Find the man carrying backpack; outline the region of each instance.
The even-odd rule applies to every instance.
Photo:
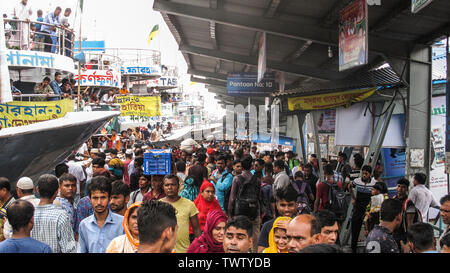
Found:
[[[320,211],[324,209],[328,209],[336,214],[338,213],[340,214],[343,212],[339,211],[339,207],[334,204],[336,202],[337,194],[340,189],[342,192],[342,181],[335,180],[335,176],[334,174],[333,167],[329,164],[324,167],[325,181],[321,181],[317,186],[316,199],[314,205],[314,212]]]
[[[307,182],[304,181],[304,176],[302,172],[301,171],[297,171],[294,176],[294,181],[292,182],[291,183],[293,187],[298,194],[298,198],[297,199],[298,205],[297,214],[310,214],[312,211],[312,207],[311,205],[314,200],[315,199],[310,186]]]
[[[398,245],[399,249],[401,249],[401,242],[402,240],[405,244],[407,240],[407,232],[409,228],[413,223],[418,222],[422,222],[422,217],[419,210],[417,209],[412,201],[408,199],[408,191],[410,183],[406,178],[402,178],[397,181],[397,195],[392,198],[396,199],[402,202],[402,208],[403,212],[402,221],[401,225],[393,231],[393,236],[395,240]]]
[[[253,253],[257,253],[257,244],[260,231],[261,221],[261,211],[263,208],[262,204],[261,183],[260,179],[258,177],[251,174],[250,170],[252,166],[253,159],[249,154],[241,160],[242,167],[243,169],[242,174],[235,176],[233,179],[228,207],[228,214],[230,218],[239,215],[247,216],[253,222]]]

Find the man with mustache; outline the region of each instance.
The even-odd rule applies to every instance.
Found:
[[[225,253],[249,253],[250,248],[252,248],[253,244],[253,224],[248,217],[241,215],[234,217],[228,221],[225,227],[225,235],[223,243],[223,246]]]
[[[112,186],[110,181],[107,177],[101,176],[96,176],[91,181],[88,188],[91,202],[94,209],[94,214],[86,218],[80,223],[79,230],[79,236],[78,253],[104,253],[112,240],[117,237],[124,234],[124,231],[122,226],[123,220],[123,216],[112,212],[108,207],[111,197]]]

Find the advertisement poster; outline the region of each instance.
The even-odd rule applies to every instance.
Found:
[[[137,116],[150,117],[161,116],[161,98],[158,96],[149,96],[145,97],[133,96],[121,96],[117,98],[117,102],[121,107],[121,116]]]
[[[32,124],[40,122],[64,117],[67,112],[73,112],[74,108],[74,100],[65,99],[63,100],[53,101],[35,102],[15,101],[4,104],[0,104],[0,124],[2,128],[6,128],[15,127]]]
[[[318,123],[318,130],[319,134],[334,134],[335,130],[336,118],[336,109],[328,109],[323,111],[322,110]]]
[[[384,171],[385,171],[383,179],[386,183],[388,187],[390,196],[395,195],[396,191],[397,181],[401,178],[405,176],[406,156],[405,149],[387,148],[382,149],[384,164]]]
[[[448,193],[447,175],[445,172],[445,155],[446,145],[445,141],[446,107],[446,96],[440,96],[438,97],[433,97],[432,100],[431,127],[431,155],[430,164],[430,189],[436,198],[438,200]]]
[[[340,11],[339,18],[339,71],[341,71],[358,66],[367,64],[368,54],[368,12],[366,0],[355,0],[355,1]]]

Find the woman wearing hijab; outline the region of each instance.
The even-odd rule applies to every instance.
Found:
[[[135,253],[139,246],[139,233],[138,229],[137,216],[138,208],[141,206],[142,202],[136,202],[128,208],[124,216],[123,221],[123,227],[126,234],[119,236],[112,240],[107,249],[106,248],[106,253]]]
[[[205,179],[200,188],[200,193],[194,201],[194,205],[195,204],[199,212],[197,216],[200,224],[200,228],[203,232],[206,222],[206,219],[209,212],[216,209],[221,210],[220,205],[215,197],[215,189],[213,184],[206,180]]]
[[[217,209],[209,212],[206,218],[206,223],[204,227],[204,233],[199,237],[194,239],[187,251],[187,253],[224,253],[223,246],[224,234],[224,230],[227,219],[227,217],[221,209]]]
[[[286,233],[288,231],[286,230],[287,224],[292,218],[288,217],[278,217],[274,222],[271,230],[270,231],[268,240],[269,244],[269,247],[264,249],[263,253],[288,253],[288,241]]]

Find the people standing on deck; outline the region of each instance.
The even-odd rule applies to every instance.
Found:
[[[45,44],[44,49],[45,52],[51,53],[54,46],[56,49],[56,44],[54,39],[56,35],[56,27],[60,25],[61,25],[60,19],[60,15],[62,10],[61,7],[56,7],[54,12],[49,13],[44,19],[44,23],[46,23],[46,25],[42,25],[41,29],[45,36],[44,41]]]
[[[27,22],[16,22],[17,30],[9,46],[15,47],[22,50],[30,50],[30,44],[32,40],[30,37],[30,31],[29,24],[31,17],[33,13],[30,5],[27,0],[23,0],[14,7],[13,12],[13,19],[16,19]]]
[[[50,79],[49,77],[45,77],[42,82],[43,83],[38,83],[35,85],[34,92],[36,94],[45,94],[47,97],[47,98],[43,97],[39,97],[33,99],[36,101],[46,101],[48,97],[49,96],[54,94],[54,92],[50,85]]]

